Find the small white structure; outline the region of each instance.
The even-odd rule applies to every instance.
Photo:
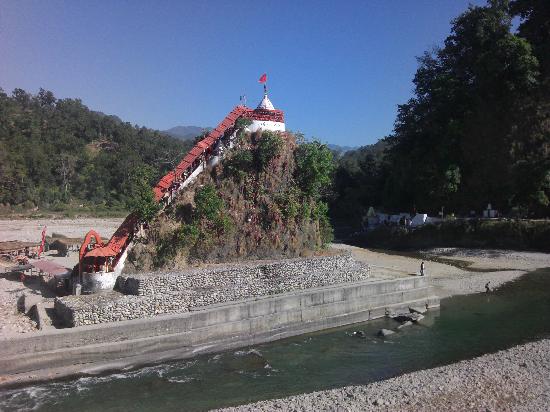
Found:
[[[421,226],[427,223],[428,223],[428,215],[426,214],[418,213],[412,218],[411,225],[412,227],[416,227]]]
[[[275,109],[266,92],[265,91],[263,98],[256,109],[251,111],[244,116],[252,120],[252,123],[247,128],[248,131],[253,133],[259,130],[266,130],[279,132],[283,132],[286,130],[284,120],[284,113],[280,110]]]

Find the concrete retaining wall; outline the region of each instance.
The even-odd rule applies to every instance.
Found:
[[[17,379],[35,380],[53,373],[59,376],[94,372],[194,356],[198,354],[217,351],[269,341],[314,331],[382,317],[387,311],[422,305],[434,307],[439,305],[439,299],[433,295],[424,278],[406,278],[392,280],[368,281],[326,287],[217,305],[181,314],[165,315],[147,319],[142,319],[29,334],[16,339],[0,340],[0,369],[4,374],[4,386]]]

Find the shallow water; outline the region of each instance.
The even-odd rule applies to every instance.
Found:
[[[305,335],[234,351],[202,356],[192,360],[174,362],[109,375],[42,384],[0,392],[0,410],[83,411],[149,411],[202,410],[354,384],[363,384],[395,376],[403,373],[450,363],[507,348],[525,342],[550,336],[550,270],[541,270],[530,274],[492,293],[453,297],[442,300],[440,310],[430,310],[420,324],[407,327],[385,339],[375,337],[380,328],[395,328],[398,324],[390,319],[382,319],[361,324]],[[358,338],[351,334],[358,330],[365,331],[367,338]]]

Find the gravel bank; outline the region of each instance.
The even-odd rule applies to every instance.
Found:
[[[550,407],[550,339],[518,346],[510,349],[445,366],[411,373],[387,380],[363,386],[352,386],[262,402],[226,409],[224,411],[347,411],[462,411],[466,410],[479,411],[548,411]]]
[[[514,280],[526,273],[537,269],[550,267],[550,254],[534,252],[521,252],[505,250],[494,250],[447,248],[424,250],[417,253],[425,256],[426,272],[436,294],[441,298],[457,295],[485,292],[485,284],[489,281],[492,289]],[[334,247],[339,249],[350,250],[356,259],[363,262],[368,262],[373,276],[379,275],[388,276],[410,276],[418,273],[422,258],[392,254],[337,243]]]
[[[123,218],[86,218],[64,219],[48,219],[43,218],[39,219],[0,219],[0,241],[7,241],[14,240],[34,242],[40,242],[42,229],[47,225],[47,234],[57,233],[70,237],[84,237],[87,232],[92,229],[96,230],[104,239],[109,239],[110,237],[122,222]]]

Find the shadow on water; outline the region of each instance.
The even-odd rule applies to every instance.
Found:
[[[407,327],[385,339],[376,337],[376,333],[381,327],[395,329],[398,324],[394,320],[385,319],[304,335],[240,350],[202,356],[192,360],[174,362],[98,377],[85,377],[69,381],[55,382],[0,392],[0,410],[34,409],[46,411],[77,410],[84,411],[117,411],[121,410],[148,411],[203,410],[355,384],[363,384],[395,376],[406,372],[438,366],[496,351],[530,341],[550,336],[550,268],[533,272],[491,293],[452,297],[442,300],[440,310],[429,311],[421,323]],[[364,339],[353,335],[353,331],[365,331]]]

